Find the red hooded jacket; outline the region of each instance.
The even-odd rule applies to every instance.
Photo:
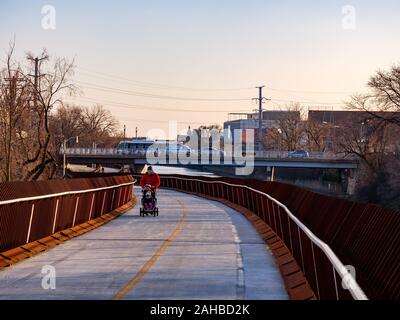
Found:
[[[140,181],[140,185],[143,189],[146,184],[150,184],[151,185],[153,190],[156,190],[160,185],[160,179],[158,174],[156,173],[152,173],[154,174],[150,175],[147,173],[145,173],[142,177]]]

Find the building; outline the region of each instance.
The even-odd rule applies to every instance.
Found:
[[[357,123],[361,123],[371,117],[367,112],[357,111],[352,111],[332,110],[328,111],[324,110],[308,110],[308,121],[312,121],[316,123],[329,124],[335,126],[340,126],[350,122]]]
[[[308,115],[308,121],[318,124],[316,125],[326,126],[327,130],[325,134],[325,143],[329,149],[335,148],[334,147],[333,141],[343,130],[352,128],[353,132],[358,132],[360,142],[365,142],[368,135],[378,129],[371,130],[368,128],[375,128],[369,126],[370,121],[380,118],[382,119],[400,120],[400,112],[390,112],[374,111],[374,115],[366,111],[334,110],[327,111],[325,110],[309,110]],[[397,138],[399,135],[399,126],[391,126],[385,128],[386,132],[385,138],[387,139],[385,149],[386,151],[394,152],[398,150],[400,146]],[[377,125],[376,121],[371,123]],[[371,139],[371,135],[370,137],[367,139]]]
[[[368,112],[364,111],[335,110],[326,111],[324,110],[308,110],[308,121],[313,121],[317,123],[328,124],[335,126],[342,126],[351,123],[355,125],[360,123],[360,125],[369,120],[375,117]],[[400,112],[373,112],[384,119],[395,118],[400,119]]]
[[[242,113],[230,113],[229,116],[229,121],[224,122],[224,130],[245,129],[253,129],[257,130],[259,127],[259,113],[250,113],[246,114]],[[262,128],[264,129],[279,128],[279,124],[281,120],[290,118],[294,118],[300,120],[301,116],[299,111],[264,111],[262,114]],[[236,116],[239,119],[232,119]]]
[[[224,130],[229,130],[231,135],[234,133],[234,130],[240,130],[253,129],[254,131],[255,142],[257,145],[258,141],[259,117],[259,113],[232,113],[227,116],[229,120],[224,123]],[[268,110],[262,112],[262,124],[263,136],[265,136],[269,130],[277,130],[280,128],[280,124],[283,119],[295,119],[299,121],[301,120],[301,116],[300,111],[273,110],[272,110]]]

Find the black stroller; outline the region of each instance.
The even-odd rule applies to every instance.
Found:
[[[159,211],[157,205],[157,200],[156,196],[155,191],[153,191],[150,185],[146,185],[144,189],[143,188],[143,193],[141,201],[140,216],[151,215],[155,216],[154,217],[159,215]]]

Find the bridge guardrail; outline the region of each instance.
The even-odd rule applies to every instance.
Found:
[[[0,184],[0,253],[40,239],[55,233],[99,217],[120,207],[132,200],[134,180],[131,176],[115,176],[103,178],[89,178],[65,180],[54,180],[34,182],[14,182]]]
[[[112,148],[67,148],[65,154],[71,156],[97,156],[105,156],[120,155],[144,157],[146,156],[146,150],[142,149],[135,150]],[[309,152],[307,157],[298,158],[294,158],[289,155],[289,151],[270,150],[270,151],[255,152],[255,158],[266,159],[297,159],[308,160],[306,159],[315,160],[340,160],[344,159],[344,154],[338,154],[331,152]],[[191,152],[195,155],[199,156],[201,155],[206,155],[193,150]],[[225,152],[225,157],[232,157],[233,153]],[[219,157],[224,158],[224,154],[222,150]],[[61,147],[60,154],[64,154],[64,150]]]
[[[290,250],[302,269],[314,292],[319,299],[339,300],[344,299],[367,300],[367,297],[352,275],[329,246],[319,238],[304,224],[282,203],[268,194],[245,185],[230,183],[224,181],[189,178],[170,176],[161,176],[162,185],[166,187],[222,198],[251,210],[267,223],[284,242]]]

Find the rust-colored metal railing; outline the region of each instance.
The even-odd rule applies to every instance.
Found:
[[[132,200],[134,180],[131,176],[115,176],[115,177],[41,181],[37,182],[16,182],[0,184],[0,253],[4,251],[35,241],[52,234],[101,216],[118,208]]]
[[[249,180],[226,178],[194,177],[173,175],[161,176],[162,187],[171,188],[224,199],[251,210],[269,225],[284,242],[291,251],[305,275],[317,298],[335,300],[350,299],[363,300],[368,298],[383,299],[399,299],[400,286],[399,281],[399,247],[400,221],[398,212],[384,209],[376,206],[359,204],[345,200],[319,195],[290,185]],[[365,217],[376,212],[375,225]],[[375,241],[383,238],[388,240],[380,244]],[[388,230],[389,234],[378,235],[384,230]],[[325,214],[325,206],[329,208],[329,214]],[[353,252],[352,247],[361,250]],[[385,229],[381,220],[385,219]],[[380,255],[376,249],[380,247]],[[374,259],[372,264],[370,256]],[[387,262],[390,257],[391,263]],[[375,270],[370,268],[376,266]]]

